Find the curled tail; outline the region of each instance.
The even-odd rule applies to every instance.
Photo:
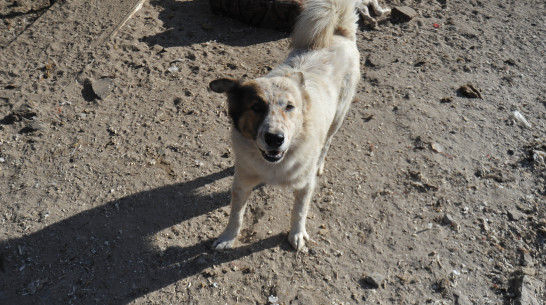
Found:
[[[355,8],[355,0],[304,0],[304,8],[295,25],[292,35],[292,47],[295,49],[319,49],[327,47],[330,45],[334,35],[340,35],[352,40],[356,40],[356,34],[358,17]]]

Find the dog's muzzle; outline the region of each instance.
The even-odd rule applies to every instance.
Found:
[[[266,144],[270,150],[265,151],[263,150],[261,151],[264,159],[269,162],[274,163],[280,162],[284,156],[285,152],[278,149],[283,145],[285,139],[283,133],[268,133],[270,132],[264,134],[264,140]]]

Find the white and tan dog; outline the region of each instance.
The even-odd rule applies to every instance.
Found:
[[[354,0],[307,0],[291,37],[293,50],[282,64],[263,77],[251,80],[218,79],[210,83],[210,88],[217,93],[227,93],[229,115],[233,121],[232,142],[235,159],[235,172],[231,196],[231,212],[228,225],[212,246],[217,250],[231,249],[241,229],[247,199],[253,188],[261,183],[284,186],[292,189],[295,197],[288,240],[296,250],[301,250],[309,239],[305,226],[307,214],[317,175],[322,173],[326,154],[334,135],[340,127],[352,102],[360,75],[359,53],[356,46],[357,15]]]

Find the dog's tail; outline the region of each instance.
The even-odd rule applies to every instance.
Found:
[[[352,40],[356,40],[356,34],[358,17],[355,8],[356,0],[304,0],[304,8],[295,25],[292,35],[292,47],[295,49],[319,49],[327,47],[330,45],[334,35],[340,35]]]

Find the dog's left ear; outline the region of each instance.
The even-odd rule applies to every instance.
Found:
[[[306,86],[305,85],[305,82],[303,73],[301,72],[295,72],[291,74],[288,77],[292,79],[298,84],[302,87]]]
[[[215,92],[220,93],[224,93],[230,91],[238,82],[237,80],[222,78],[213,81],[209,83],[209,87]]]

